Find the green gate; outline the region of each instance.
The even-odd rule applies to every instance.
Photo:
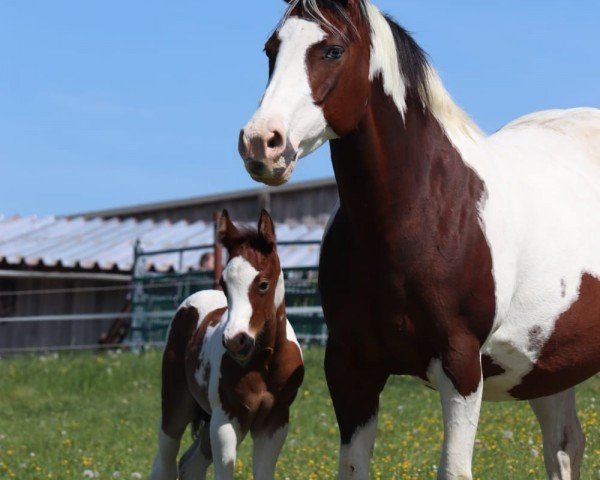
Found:
[[[189,296],[197,291],[215,288],[214,272],[196,270],[182,271],[182,259],[185,252],[205,250],[214,248],[213,244],[161,250],[143,251],[138,242],[134,251],[134,264],[132,280],[132,321],[130,339],[133,344],[160,343],[164,342],[169,324],[177,308]],[[285,283],[287,316],[301,342],[306,343],[325,343],[327,333],[323,318],[317,284],[318,268],[315,266],[283,269]],[[145,260],[152,256],[174,254],[179,256],[179,269],[166,272],[158,272],[145,268]],[[281,246],[317,244],[321,242],[280,242]]]

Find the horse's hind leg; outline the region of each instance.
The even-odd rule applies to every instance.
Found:
[[[210,428],[208,420],[201,425],[193,444],[182,456],[179,462],[179,476],[180,480],[205,480],[207,471],[212,461],[212,454],[210,440]]]
[[[580,478],[580,466],[585,444],[585,439],[577,415],[575,403],[575,389],[572,388],[563,392],[547,397],[531,400],[530,404],[541,426],[543,441],[544,458],[547,472],[550,480],[576,480]]]

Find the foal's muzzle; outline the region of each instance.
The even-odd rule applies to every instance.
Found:
[[[223,344],[230,356],[231,356],[236,360],[242,362],[248,360],[254,350],[255,340],[248,333],[240,332],[230,337],[223,336]]]

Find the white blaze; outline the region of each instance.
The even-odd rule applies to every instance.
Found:
[[[227,265],[223,272],[223,278],[227,286],[229,304],[228,321],[224,334],[226,338],[231,338],[236,334],[242,332],[246,333],[253,337],[257,332],[250,332],[250,321],[253,311],[249,296],[249,289],[259,272],[246,260],[241,257],[234,257]]]
[[[306,58],[309,48],[324,39],[326,34],[317,23],[303,19],[292,17],[287,19],[277,33],[278,37],[281,42],[272,78],[262,100],[261,105],[244,130],[248,136],[264,130],[265,126],[275,121],[282,122],[285,129],[285,133],[298,154],[298,158],[309,154],[335,135],[328,127],[322,109],[314,103],[307,69]]]

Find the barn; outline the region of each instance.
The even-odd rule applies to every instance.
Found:
[[[25,351],[92,348],[97,346],[102,336],[107,343],[121,339],[114,327],[133,322],[138,340],[156,341],[161,339],[162,329],[155,333],[144,331],[145,318],[154,315],[164,324],[181,298],[195,289],[208,287],[214,283],[214,273],[201,271],[198,260],[205,253],[214,251],[214,214],[226,207],[234,220],[254,223],[261,208],[268,208],[276,222],[282,262],[293,285],[294,278],[303,280],[296,291],[301,293],[308,278],[314,285],[315,269],[324,226],[337,200],[337,190],[333,178],[274,188],[260,188],[230,193],[61,216],[36,217],[0,216],[0,354]],[[301,303],[300,294],[293,300]]]

